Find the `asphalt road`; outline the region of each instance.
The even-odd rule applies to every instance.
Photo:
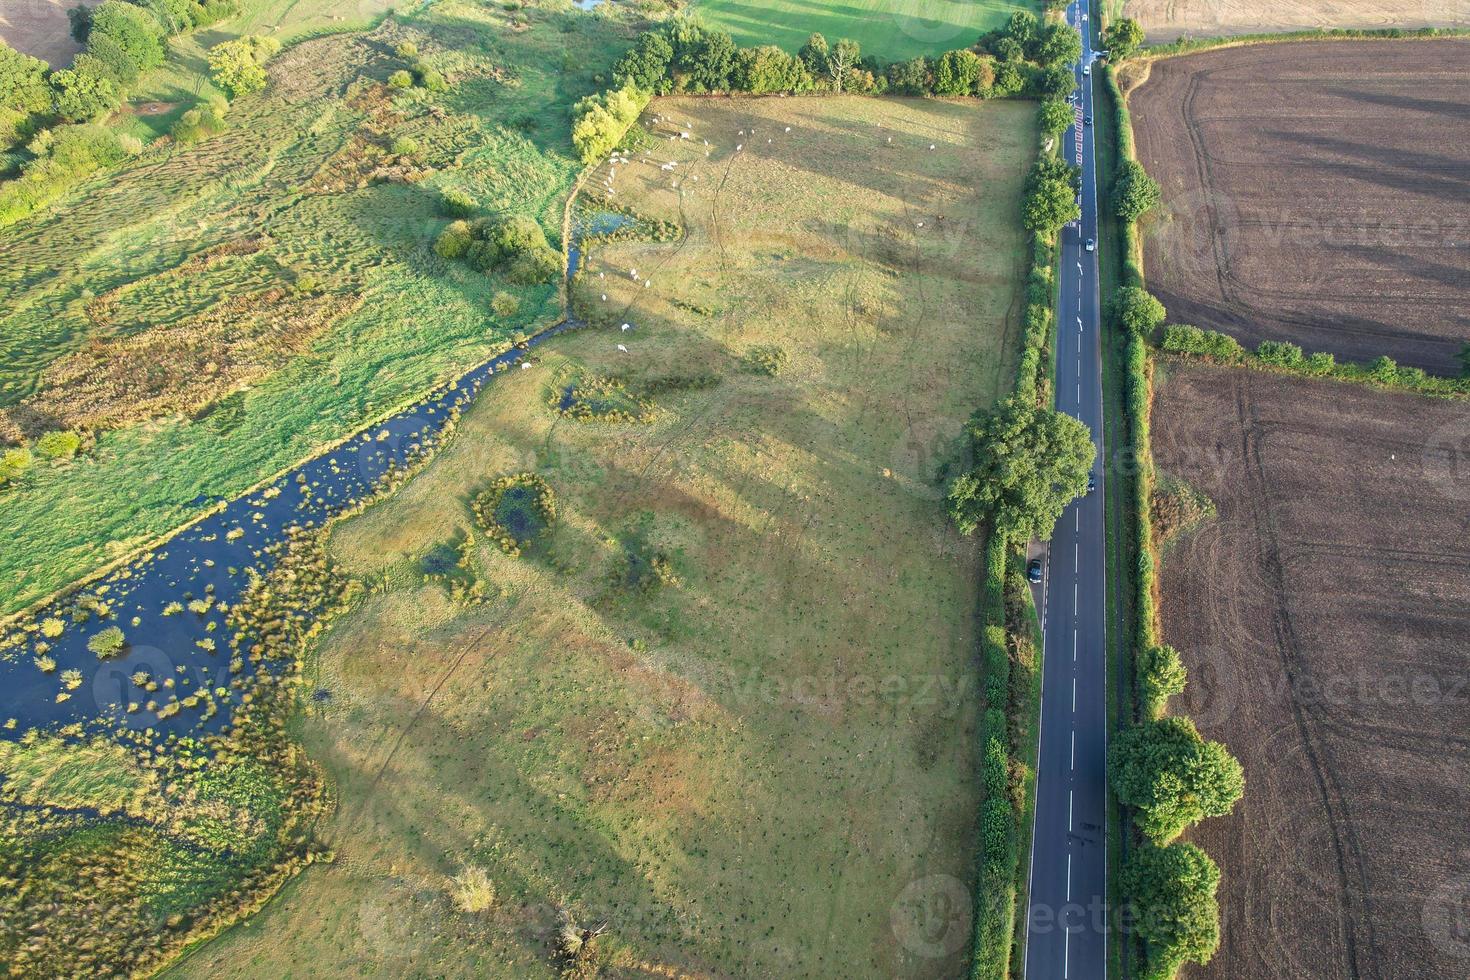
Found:
[[[1086,250],[1085,241],[1098,239],[1096,177],[1092,127],[1082,121],[1093,114],[1094,79],[1078,66],[1077,124],[1063,135],[1063,151],[1082,168],[1081,221],[1063,230],[1057,350],[1056,408],[1086,423],[1098,448],[1097,490],[1072,503],[1062,515],[1049,546],[1043,607],[1044,653],[1037,793],[1031,859],[1025,974],[1028,980],[1093,980],[1107,975],[1105,808],[1107,804],[1106,765],[1105,542],[1103,496],[1106,491],[1102,423],[1100,323],[1097,253]],[[1068,21],[1080,28],[1086,0],[1076,0],[1068,10]],[[1082,65],[1091,64],[1093,47],[1085,28]]]

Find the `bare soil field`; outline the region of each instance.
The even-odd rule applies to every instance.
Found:
[[[1127,0],[1123,5],[1124,15],[1139,20],[1150,43],[1170,42],[1183,36],[1206,37],[1285,32],[1325,28],[1368,29],[1439,27],[1462,27],[1470,25],[1470,8],[1453,0],[1434,2],[1430,0]]]
[[[18,51],[46,61],[52,67],[58,69],[66,67],[81,48],[71,36],[67,9],[79,5],[91,7],[98,5],[101,0],[12,0],[0,6],[0,39]]]
[[[1386,354],[1405,364],[1442,374],[1459,374],[1457,355],[1470,333],[1470,163],[1461,146],[1470,116],[1470,40],[1307,42],[1231,48],[1154,62],[1149,78],[1130,95],[1139,159],[1163,187],[1163,205],[1146,226],[1144,245],[1151,287],[1168,308],[1171,320],[1225,331],[1251,345],[1264,339],[1286,340],[1361,362]]]
[[[1154,409],[1155,456],[1162,471],[1205,491],[1218,507],[1218,517],[1175,543],[1164,555],[1161,584],[1165,639],[1182,651],[1191,676],[1180,710],[1194,717],[1205,736],[1224,740],[1246,765],[1247,793],[1232,817],[1208,822],[1192,834],[1222,866],[1222,949],[1207,968],[1189,975],[1249,980],[1311,976],[1393,978],[1464,975],[1470,940],[1462,924],[1470,899],[1470,828],[1461,817],[1470,805],[1470,684],[1470,548],[1466,545],[1470,516],[1470,407],[1256,372],[1165,363]]]

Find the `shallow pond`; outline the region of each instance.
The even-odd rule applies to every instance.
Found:
[[[582,241],[589,236],[608,235],[622,228],[634,225],[637,221],[630,216],[610,211],[599,211],[573,216],[573,233],[568,248],[568,258],[567,275],[568,279],[574,277],[579,266],[582,252]]]
[[[0,723],[13,718],[17,724],[0,729],[0,737],[15,739],[32,727],[119,720],[130,727],[180,735],[218,729],[228,723],[242,692],[229,689],[230,632],[218,604],[235,605],[255,574],[265,574],[274,560],[265,549],[287,540],[293,529],[319,527],[372,495],[391,471],[412,462],[444,429],[454,409],[465,409],[496,373],[515,367],[533,347],[581,323],[567,320],[470,371],[409,408],[308,461],[175,534],[153,552],[89,585],[81,594],[100,594],[110,606],[110,617],[76,624],[62,613],[73,605],[66,601],[31,615],[36,623],[54,615],[67,621],[61,636],[45,639],[56,669],[44,673],[34,662],[34,640],[6,651],[0,665]],[[147,710],[125,712],[127,703],[166,702],[170,693],[181,699],[206,688],[226,690],[212,719],[201,718],[201,709],[185,709],[163,720]],[[121,627],[128,644],[117,657],[103,661],[88,649],[88,640],[104,627]],[[149,693],[133,683],[132,675],[141,669],[157,682],[172,678],[174,687]],[[63,670],[78,670],[83,682],[58,703]],[[206,613],[188,611],[189,599],[213,599]],[[164,615],[171,602],[184,604],[185,609]],[[241,677],[256,668],[247,657]]]

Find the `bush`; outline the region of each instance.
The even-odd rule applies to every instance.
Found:
[[[1139,657],[1137,667],[1142,700],[1146,715],[1151,718],[1157,718],[1161,716],[1169,698],[1182,693],[1186,686],[1187,674],[1179,654],[1173,647],[1163,645],[1146,648]]]
[[[933,91],[935,95],[960,96],[973,94],[979,90],[982,61],[978,55],[968,50],[947,51],[936,60],[934,70]]]
[[[66,459],[75,456],[81,445],[81,438],[78,433],[67,431],[53,431],[43,434],[35,443],[35,451],[45,458],[52,459]]]
[[[476,865],[466,865],[460,874],[451,879],[453,903],[459,911],[471,914],[487,911],[493,906],[496,896],[496,889],[486,870]]]
[[[465,256],[473,241],[470,225],[465,220],[458,220],[445,227],[434,242],[433,249],[436,254],[445,259],[457,259]]]
[[[1145,950],[1141,980],[1172,980],[1187,961],[1202,965],[1209,963],[1219,946],[1219,909],[1217,896],[1220,874],[1218,867],[1198,846],[1186,843],[1175,843],[1163,848],[1145,844],[1133,850],[1120,875],[1120,893],[1131,908],[1131,917]]]
[[[490,306],[493,313],[501,319],[506,319],[515,315],[520,310],[520,300],[512,294],[505,292],[496,292],[492,298]]]
[[[1301,347],[1293,343],[1267,340],[1260,343],[1256,350],[1256,356],[1261,362],[1272,365],[1292,369],[1298,368],[1304,363],[1304,356]]]
[[[397,43],[394,48],[394,52],[397,57],[408,60],[418,58],[419,50],[416,44],[411,41],[405,40]]]
[[[95,634],[88,641],[88,649],[96,655],[98,659],[105,660],[118,655],[126,645],[126,640],[122,630],[116,626],[110,626]]]
[[[1165,717],[1136,724],[1115,739],[1109,751],[1109,770],[1119,802],[1136,809],[1135,817],[1141,831],[1160,846],[1174,839],[1188,826],[1206,817],[1228,814],[1244,791],[1244,776],[1240,764],[1221,743],[1205,741],[1187,718]]]
[[[27,448],[22,446],[8,449],[0,454],[0,486],[13,482],[26,472],[33,463],[33,457],[31,451]]]
[[[755,373],[773,377],[779,375],[788,363],[789,357],[785,349],[777,345],[756,345],[747,350],[742,359],[747,369]]]
[[[420,71],[419,76],[420,83],[428,92],[443,92],[448,90],[449,86],[444,76],[437,70],[427,68]]]
[[[1330,374],[1335,370],[1336,365],[1334,354],[1327,352],[1318,352],[1310,355],[1306,360],[1304,370],[1308,373],[1320,376]]]
[[[1242,345],[1232,337],[1216,331],[1204,330],[1190,325],[1174,324],[1165,328],[1162,344],[1163,349],[1172,353],[1201,355],[1223,363],[1239,363],[1244,357],[1245,351]]]
[[[413,137],[401,136],[394,138],[389,149],[393,155],[402,157],[415,158],[422,154],[422,147]]]
[[[400,69],[394,71],[388,76],[387,83],[388,87],[397,90],[403,90],[412,87],[413,83],[413,75],[407,70]]]
[[[224,100],[217,97],[205,104],[188,110],[176,121],[171,129],[171,134],[175,141],[181,144],[190,144],[217,134],[226,128],[225,117],[229,104]]]
[[[1135,286],[1123,286],[1118,289],[1112,304],[1112,313],[1121,327],[1126,330],[1143,336],[1148,334],[1164,322],[1166,315],[1165,307],[1144,288]]]

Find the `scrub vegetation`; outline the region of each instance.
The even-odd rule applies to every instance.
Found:
[[[0,557],[0,614],[17,610],[75,581],[421,393],[560,314],[560,290],[553,279],[565,200],[578,168],[570,141],[571,105],[596,88],[632,31],[616,11],[588,14],[560,4],[509,5],[447,0],[388,19],[367,33],[333,34],[287,46],[266,63],[267,87],[235,98],[216,124],[208,99],[221,99],[201,44],[254,33],[283,36],[356,25],[341,15],[380,7],[322,1],[315,4],[251,3],[209,32],[170,38],[168,62],[138,77],[130,105],[104,121],[47,131],[46,154],[135,138],[139,152],[106,156],[102,170],[72,185],[54,201],[0,230],[0,292],[8,298],[0,322],[0,522],[15,531]],[[430,245],[453,219],[524,232],[515,255],[487,254],[479,264],[437,256]],[[79,454],[45,455],[66,433],[79,435]],[[389,86],[395,71],[408,74],[407,88]],[[168,135],[182,121],[189,137]]]

